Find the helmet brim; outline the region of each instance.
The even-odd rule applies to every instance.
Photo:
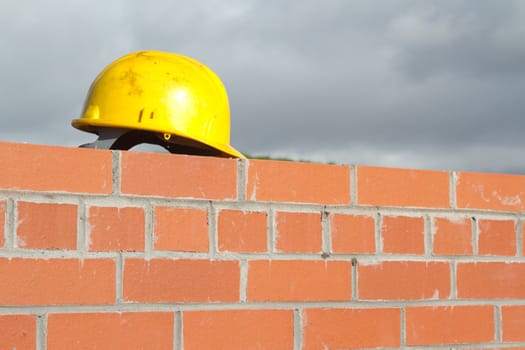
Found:
[[[107,120],[102,121],[98,124],[96,120],[91,119],[88,122],[83,118],[72,119],[71,125],[76,128],[80,130],[92,133],[97,134],[97,129],[102,128],[108,128],[128,129],[129,127],[125,125],[120,125],[114,122],[114,125],[110,125]],[[231,146],[227,144],[220,143],[213,140],[207,140],[206,145],[219,151],[224,154],[229,156],[233,158],[246,158],[243,154]],[[179,137],[185,138],[196,142],[201,143],[202,141],[195,138],[185,133],[173,129],[170,133]],[[149,129],[145,129],[143,130],[158,133],[164,133],[164,131],[157,130],[153,128]]]

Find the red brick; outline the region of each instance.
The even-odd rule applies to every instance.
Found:
[[[516,256],[517,252],[517,247],[516,222],[512,220],[498,220],[480,219],[478,222],[478,250],[480,255],[507,256]]]
[[[447,208],[450,206],[449,199],[449,176],[447,172],[439,171],[401,169],[361,166],[357,167],[357,198],[358,204],[364,205],[385,206],[419,207],[440,208]]]
[[[348,204],[350,200],[350,176],[349,167],[343,166],[323,164],[279,161],[257,160],[249,160],[247,183],[247,196],[249,200],[265,201],[331,204]]]
[[[447,299],[450,295],[450,267],[448,263],[442,262],[388,261],[370,265],[358,265],[358,297],[362,300],[412,300],[435,299]]]
[[[236,210],[221,210],[218,216],[218,247],[220,251],[247,252],[263,252],[267,251],[267,214],[264,212],[247,212]]]
[[[525,305],[520,305],[518,306],[504,306],[501,308],[502,320],[502,337],[503,341],[508,342],[525,342],[525,333],[524,329],[525,321]]]
[[[115,302],[115,261],[107,259],[48,259],[0,258],[0,304],[5,306],[44,305],[59,305],[110,304]]]
[[[502,299],[507,298],[525,298],[525,263],[497,262],[479,262],[475,263],[458,263],[457,270],[457,292],[458,298]]]
[[[89,248],[90,251],[144,251],[145,241],[145,216],[143,208],[133,207],[125,207],[121,208],[111,207],[89,207],[89,237],[90,241]]]
[[[0,179],[0,188],[42,191],[53,191],[83,193],[94,193],[107,194],[112,192],[112,157],[109,151],[23,144],[11,143],[0,143],[0,165],[2,172]]]
[[[330,219],[331,235],[332,251],[335,253],[345,253],[349,254],[366,253],[373,253],[376,251],[375,236],[375,222],[374,217],[371,216],[359,215],[333,214]]]
[[[122,152],[121,167],[121,191],[126,194],[132,194],[152,196],[216,199],[235,199],[237,195],[237,160],[213,157],[202,157],[183,155],[139,152]]]
[[[154,231],[155,235],[154,249],[162,250],[196,252],[207,252],[209,249],[208,228],[207,209],[180,208],[164,207],[155,207],[155,227]]]
[[[471,219],[467,218],[452,219],[448,218],[435,218],[432,226],[433,242],[433,253],[439,255],[472,255],[473,253],[472,238],[472,224]]]
[[[185,350],[207,350],[224,349],[233,350],[258,349],[287,350],[293,348],[294,325],[293,314],[292,310],[223,310],[219,311],[191,311],[183,312],[183,338]]]
[[[504,211],[525,211],[525,176],[519,175],[474,173],[460,172],[457,173],[456,198],[458,208],[486,209]]]
[[[304,213],[282,212],[278,212],[276,218],[276,250],[283,252],[292,252],[319,253],[322,249],[322,236],[321,213]]]
[[[424,239],[424,220],[422,217],[386,216],[382,220],[381,231],[383,246],[383,252],[387,253],[408,254],[424,254],[425,250]]]
[[[28,350],[32,350],[36,349],[36,320],[34,315],[0,315],[0,349]]]
[[[4,233],[6,221],[5,223],[5,214],[6,206],[5,201],[0,201],[0,248],[4,246],[5,240],[4,238],[5,232]]]
[[[339,261],[271,260],[249,261],[248,272],[247,297],[249,301],[336,301],[351,300],[351,262]]]
[[[459,344],[489,342],[494,341],[494,306],[454,306],[410,307],[406,308],[406,336],[407,345],[426,345]]]
[[[18,213],[17,228],[17,244],[19,248],[38,249],[76,249],[77,241],[77,205],[70,204],[37,203],[25,202],[17,202]]]
[[[173,349],[174,327],[174,313],[162,312],[128,312],[122,313],[108,312],[106,313],[85,313],[49,314],[48,318],[47,341],[47,349],[59,350],[80,349],[135,349],[139,350],[168,349]]]
[[[154,303],[173,302],[238,302],[240,297],[240,269],[238,261],[223,261],[195,260],[186,259],[180,260],[157,259],[149,260],[131,258],[124,261],[123,292],[124,300],[128,302],[150,302]]]
[[[473,350],[525,350],[525,347],[510,347],[504,346],[502,347],[485,347],[463,348],[463,347],[460,349]]]
[[[377,348],[396,348],[400,346],[400,309],[388,308],[390,309],[308,309],[304,311],[303,346],[303,350],[326,349]]]

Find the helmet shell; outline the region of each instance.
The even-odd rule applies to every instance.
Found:
[[[230,145],[230,118],[228,97],[225,88],[218,76],[209,68],[194,59],[183,55],[156,51],[140,51],[123,56],[110,64],[96,77],[89,90],[85,101],[81,117],[72,121],[73,127],[96,134],[99,128],[114,128],[141,130],[165,134],[166,139],[173,135],[200,142],[234,157],[245,157]]]

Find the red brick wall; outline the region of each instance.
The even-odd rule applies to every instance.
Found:
[[[185,349],[330,349],[415,347],[420,348],[525,348],[525,265],[522,221],[525,210],[525,176],[397,169],[253,160],[238,160],[131,152],[117,152],[6,143],[0,143],[0,349]]]

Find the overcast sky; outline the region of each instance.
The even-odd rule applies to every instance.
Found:
[[[150,49],[181,53],[198,59],[214,70],[224,82],[230,97],[233,147],[250,154],[338,163],[427,169],[517,173],[525,174],[525,0],[505,0],[186,0],[116,0],[0,0],[0,102],[2,109],[0,120],[0,141],[8,141],[73,146],[94,140],[96,136],[71,128],[70,120],[79,116],[86,93],[95,76],[111,61],[129,52]]]

